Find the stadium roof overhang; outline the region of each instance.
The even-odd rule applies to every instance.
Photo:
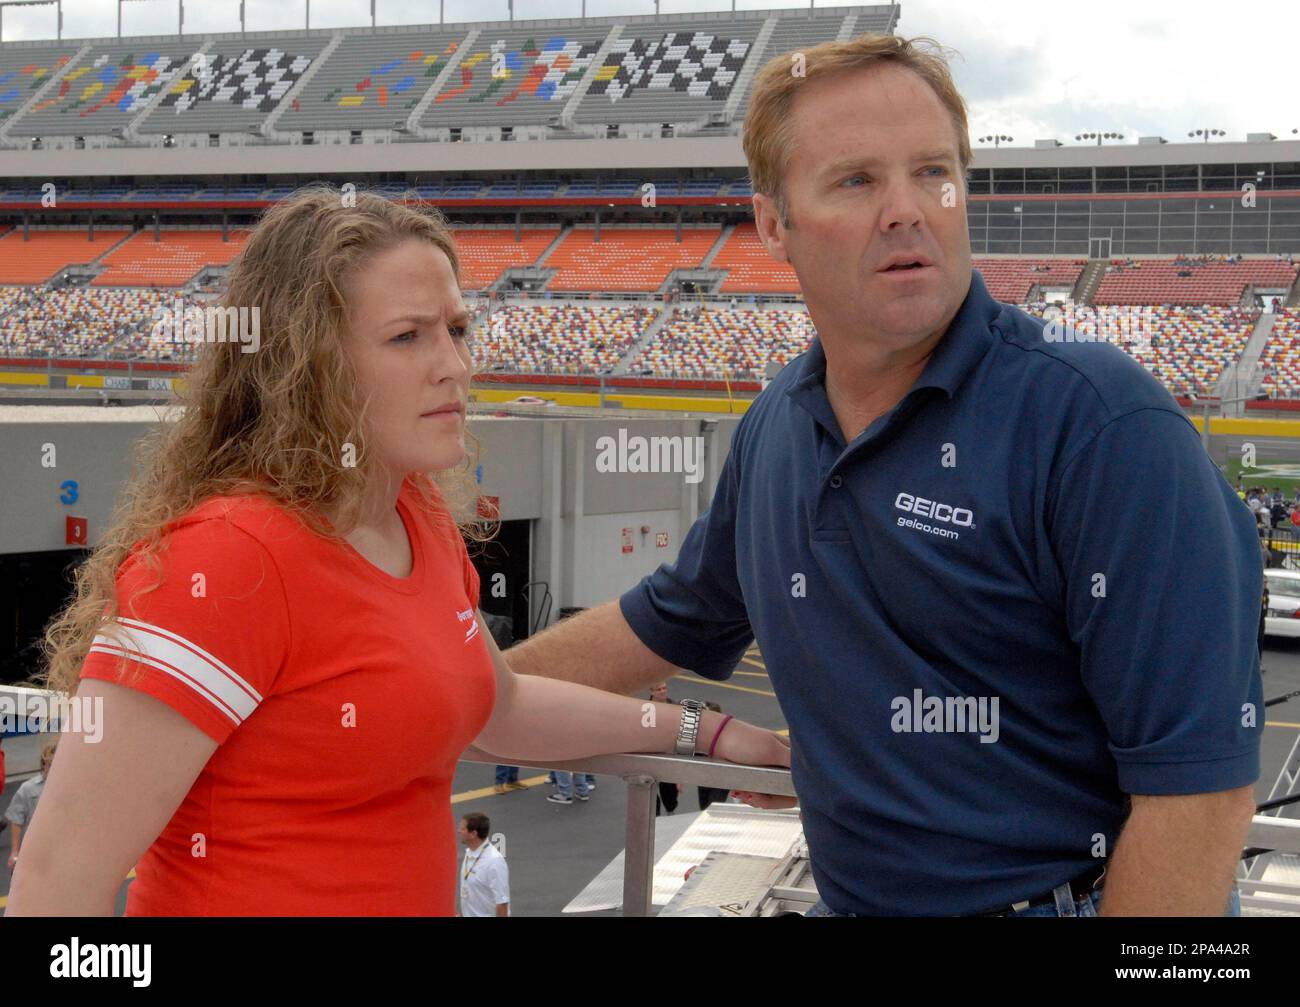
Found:
[[[108,176],[179,176],[195,178],[241,174],[296,175],[406,173],[471,173],[496,172],[746,168],[739,136],[664,139],[566,139],[485,143],[412,142],[344,145],[254,144],[224,148],[128,146],[83,150],[0,150],[0,177],[37,179]]]

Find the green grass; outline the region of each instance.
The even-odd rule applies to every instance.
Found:
[[[1255,469],[1245,469],[1239,458],[1228,462],[1224,469],[1226,478],[1235,487],[1238,479],[1242,480],[1243,488],[1264,487],[1270,492],[1279,487],[1293,501],[1298,486],[1300,488],[1300,476],[1290,477],[1259,470],[1272,465],[1290,465],[1300,472],[1300,463],[1294,462],[1273,461],[1257,458]]]

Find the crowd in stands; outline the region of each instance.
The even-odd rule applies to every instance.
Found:
[[[1281,308],[1277,313],[1269,340],[1260,359],[1263,376],[1262,388],[1273,398],[1287,399],[1300,398],[1300,308]]]
[[[815,332],[807,312],[796,308],[760,310],[730,307],[686,306],[677,308],[651,344],[637,355],[630,368],[632,374],[662,377],[717,378],[757,380],[763,377],[769,359],[782,366],[806,349]]]
[[[180,294],[175,288],[116,288],[88,287],[52,289],[41,287],[0,287],[0,357],[23,358],[48,356],[89,359],[124,359],[185,362],[193,358],[192,348],[153,329],[160,309],[171,310]],[[196,301],[182,298],[182,311]]]
[[[479,371],[524,372],[566,374],[596,374],[610,371],[648,326],[655,315],[654,308],[636,304],[616,305],[541,304],[528,306],[511,303],[493,310],[475,326],[473,346],[474,361]]]

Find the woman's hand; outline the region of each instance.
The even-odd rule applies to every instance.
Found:
[[[714,751],[715,756],[737,764],[789,767],[791,759],[789,740],[781,735],[732,718],[726,725],[717,741]],[[762,794],[746,791],[731,791],[741,800],[753,806],[766,809],[779,809],[797,806],[798,801],[796,797]],[[709,734],[710,740],[717,730],[715,724]]]

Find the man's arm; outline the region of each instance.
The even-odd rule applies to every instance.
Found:
[[[556,624],[506,652],[506,659],[515,674],[559,679],[625,695],[642,691],[677,674],[678,669],[645,646],[631,629],[621,611],[618,600],[613,600]]]
[[[1144,915],[1175,916],[1223,916],[1226,910],[1236,866],[1243,848],[1255,808],[1253,787],[1249,786],[1226,791],[1178,796],[1132,796],[1132,811],[1122,831],[1109,865],[1100,915],[1107,916]]]

